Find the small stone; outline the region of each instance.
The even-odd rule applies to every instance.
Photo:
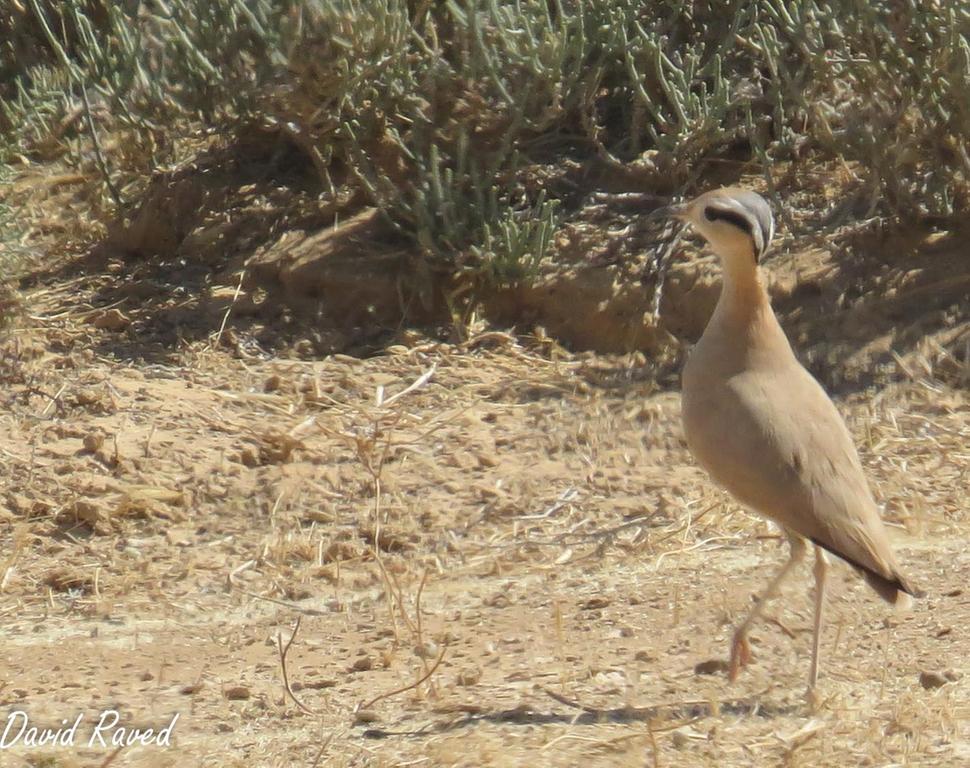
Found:
[[[240,451],[239,460],[243,465],[249,468],[256,468],[259,464],[259,459],[255,450],[251,447],[247,446]]]
[[[694,671],[696,675],[711,675],[728,671],[729,667],[728,662],[722,659],[711,659],[700,662],[694,666]]]
[[[373,710],[360,710],[354,714],[354,722],[357,724],[368,724],[376,722],[379,719],[377,713]]]
[[[447,460],[449,465],[463,471],[469,471],[478,467],[479,463],[478,458],[469,451],[454,451]]]
[[[99,430],[96,430],[89,433],[84,436],[82,442],[85,452],[93,453],[99,450],[104,443],[106,437],[105,433]]]
[[[240,685],[225,688],[224,693],[225,698],[229,700],[248,700],[251,696],[251,690],[246,686]]]
[[[130,325],[130,319],[119,310],[115,308],[95,313],[89,317],[89,322],[96,328],[111,331],[122,331]]]
[[[362,656],[355,661],[351,667],[351,671],[356,672],[368,671],[372,669],[374,665],[374,661],[372,657],[368,656]]]
[[[425,642],[414,647],[414,652],[419,658],[426,659],[433,659],[438,655],[439,651],[438,646],[432,641],[425,641]]]
[[[75,402],[81,406],[87,406],[96,404],[100,402],[102,398],[101,394],[96,390],[92,388],[87,388],[79,390],[75,393],[74,398]]]
[[[475,685],[480,681],[482,674],[482,670],[477,667],[466,667],[459,671],[456,678],[458,685],[463,686],[471,686]]]
[[[608,606],[610,602],[607,598],[601,597],[591,598],[581,605],[581,610],[590,610],[601,609]]]
[[[480,468],[496,468],[499,464],[498,458],[491,454],[480,452],[474,453]]]
[[[919,677],[919,681],[922,687],[927,690],[937,689],[953,681],[952,677],[948,677],[944,672],[932,671],[922,671]]]

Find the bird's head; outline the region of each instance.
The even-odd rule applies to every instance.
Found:
[[[720,257],[748,259],[757,264],[769,247],[774,233],[774,222],[770,207],[763,197],[753,191],[735,188],[723,188],[704,193],[690,202],[659,209],[652,215],[674,217],[689,224],[700,233]]]

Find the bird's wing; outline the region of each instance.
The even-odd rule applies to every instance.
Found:
[[[714,479],[744,503],[782,525],[811,540],[868,573],[908,591],[896,565],[887,535],[869,490],[858,455],[845,424],[825,392],[808,372],[798,365],[776,371],[757,369],[738,373],[707,392],[705,424],[698,425],[696,417],[688,435],[692,450]]]

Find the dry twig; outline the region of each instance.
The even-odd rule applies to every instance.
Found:
[[[440,665],[446,654],[447,646],[443,646],[435,662],[432,666],[424,675],[414,682],[391,691],[379,695],[355,708],[355,712],[359,712],[368,709],[378,702],[386,699],[417,688],[431,677]]]
[[[284,646],[281,634],[277,634],[277,641],[280,659],[282,677],[285,691],[296,705],[304,712],[308,714],[315,715],[320,714],[307,706],[298,699],[292,689],[289,682],[286,664],[286,658],[290,648],[295,640],[301,624],[302,616],[298,616],[293,629],[291,637]]]

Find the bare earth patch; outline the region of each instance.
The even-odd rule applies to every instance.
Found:
[[[756,661],[732,687],[722,672],[732,625],[784,555],[784,544],[772,527],[735,506],[691,462],[681,439],[678,393],[660,390],[634,357],[570,356],[550,345],[525,346],[505,334],[487,333],[456,347],[412,336],[377,358],[300,361],[249,355],[242,346],[197,342],[150,363],[117,352],[124,327],[104,327],[68,289],[25,296],[30,315],[9,337],[0,360],[5,404],[0,419],[2,488],[3,705],[49,727],[86,713],[75,748],[10,749],[31,765],[625,765],[965,765],[970,762],[969,555],[966,550],[970,417],[965,392],[926,376],[841,400],[907,572],[928,594],[907,613],[892,614],[844,567],[830,602],[819,710],[811,713],[802,699],[808,666],[811,610],[808,573],[792,583],[752,639]],[[161,726],[179,714],[170,748],[87,746],[91,726],[105,709],[117,709],[126,725]],[[280,654],[300,619],[285,665],[292,696],[284,688]]]

